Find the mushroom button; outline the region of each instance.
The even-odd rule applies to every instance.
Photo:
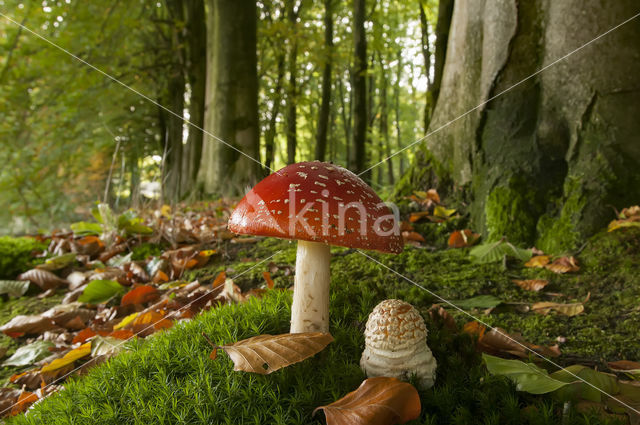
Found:
[[[360,365],[368,377],[383,376],[405,379],[412,374],[416,374],[421,387],[428,388],[434,385],[436,366],[436,361],[426,343],[427,330],[424,321],[417,310],[411,304],[395,299],[381,301],[374,309],[367,320],[365,335],[365,349],[362,355]]]
[[[251,189],[234,210],[229,220],[229,230],[238,233],[298,240],[291,324],[291,332],[329,332],[329,318],[330,245],[373,250],[390,253],[400,253],[404,246],[394,215],[369,186],[353,173],[337,165],[315,161],[292,164],[268,176]]]

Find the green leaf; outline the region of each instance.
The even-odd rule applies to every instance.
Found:
[[[4,280],[0,280],[0,294],[7,294],[14,297],[19,297],[25,294],[29,290],[30,281],[20,281]]]
[[[76,261],[77,253],[71,252],[47,259],[45,263],[36,267],[42,269],[52,271],[59,270],[71,265]]]
[[[102,231],[102,225],[97,223],[83,222],[78,222],[71,224],[71,230],[77,235],[99,235]]]
[[[126,288],[113,280],[94,280],[89,283],[78,299],[78,301],[89,304],[97,304],[105,302],[117,295],[125,292]]]
[[[483,244],[476,247],[470,250],[469,254],[473,262],[478,263],[488,263],[500,261],[506,256],[514,257],[522,261],[526,261],[530,259],[532,255],[532,251],[527,249],[520,249],[505,241],[501,240],[496,242]]]
[[[146,235],[151,234],[153,233],[153,229],[140,223],[131,223],[123,227],[123,229],[127,235],[132,235],[137,234]]]
[[[597,371],[582,365],[573,365],[555,372],[549,376],[560,381],[571,383],[572,384],[558,390],[554,395],[557,398],[564,401],[580,399],[580,398],[595,402],[602,402],[602,392],[592,386],[594,386],[609,394],[615,394],[620,391],[617,378],[613,375]],[[578,381],[575,375],[589,383]]]
[[[451,302],[458,307],[465,309],[480,308],[486,309],[495,307],[502,303],[503,301],[496,297],[492,295],[482,295],[462,300],[452,301]]]
[[[519,360],[508,360],[486,354],[483,353],[483,358],[490,373],[494,375],[500,375],[505,376],[515,382],[519,391],[524,391],[533,394],[544,394],[552,392],[569,384],[570,383],[560,381],[553,378],[548,375],[547,371],[539,367],[532,363],[525,363]]]
[[[37,342],[18,348],[14,354],[1,365],[4,366],[18,366],[16,367],[30,365],[43,358],[51,354],[49,348],[55,346],[55,344],[49,341],[35,341]]]

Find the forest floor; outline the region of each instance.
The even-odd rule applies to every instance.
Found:
[[[524,261],[505,257],[501,261],[482,263],[471,260],[469,247],[453,249],[447,246],[450,233],[461,225],[453,219],[440,222],[413,223],[413,231],[425,239],[411,242],[400,255],[387,255],[332,247],[331,280],[331,333],[336,340],[317,356],[266,376],[232,371],[233,365],[227,356],[209,359],[211,348],[201,334],[222,345],[261,334],[288,333],[295,247],[293,242],[267,238],[240,243],[233,238],[198,247],[214,253],[204,267],[190,269],[179,278],[186,283],[198,280],[202,288],[211,288],[223,270],[233,282],[237,298],[226,292],[226,304],[211,309],[147,339],[134,339],[126,344],[126,350],[82,376],[67,380],[63,390],[33,405],[27,415],[19,415],[10,423],[108,423],[249,423],[298,424],[323,423],[322,414],[311,416],[315,408],[332,402],[357,388],[365,377],[358,366],[364,343],[363,330],[368,314],[382,299],[397,298],[410,302],[424,315],[429,332],[427,341],[438,363],[435,388],[420,391],[423,412],[414,424],[523,423],[636,423],[637,417],[614,413],[593,402],[564,405],[548,395],[534,395],[516,390],[515,384],[506,378],[489,374],[482,360],[482,352],[534,362],[550,372],[559,369],[512,344],[482,339],[489,332],[476,319],[502,330],[562,366],[580,364],[611,373],[610,361],[640,361],[640,228],[625,228],[596,234],[577,253],[557,253],[574,256],[579,269],[560,274],[544,267],[525,267]],[[29,295],[5,299],[0,306],[0,319],[3,325],[18,314],[37,315],[60,303],[66,291],[59,288],[55,295],[41,300]],[[1,336],[0,346],[6,348],[5,359],[27,342],[26,336]],[[5,366],[0,370],[3,380],[32,368],[27,365],[21,367]],[[524,289],[513,281],[544,281],[544,287],[536,291]],[[275,284],[274,288],[257,292],[257,296],[247,296],[252,290],[265,287],[265,271]],[[171,247],[142,245],[151,257]],[[106,305],[124,315],[115,298]],[[619,378],[629,379],[628,374],[618,374]],[[19,267],[27,269],[29,260]],[[461,308],[453,308],[444,299]],[[542,301],[550,308],[540,308]],[[42,336],[27,340],[47,339]]]

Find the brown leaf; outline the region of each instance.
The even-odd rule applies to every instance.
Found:
[[[58,276],[51,272],[47,270],[39,269],[33,269],[19,275],[16,280],[29,281],[35,284],[45,291],[54,288],[65,285],[67,285],[67,281],[58,277]]]
[[[574,272],[580,270],[574,257],[562,257],[557,259],[551,263],[546,265],[545,268],[552,271],[556,273],[561,273],[559,274],[570,272]]]
[[[1,327],[0,326],[0,331],[12,337],[22,336],[18,334],[40,334],[46,331],[58,328],[52,319],[36,315],[28,316],[20,315],[15,317],[10,321]]]
[[[537,313],[544,315],[548,314],[551,310],[553,310],[564,315],[572,317],[581,313],[584,311],[584,306],[582,302],[575,303],[565,304],[550,302],[539,302],[531,305],[531,310]]]
[[[454,318],[440,305],[435,304],[429,309],[428,313],[432,321],[437,322],[442,322],[443,326],[453,332],[457,332],[458,328]]]
[[[21,392],[19,389],[4,387],[0,389],[0,417],[7,415],[10,411],[11,407],[15,404]]]
[[[431,214],[427,211],[422,211],[424,212],[419,212],[411,213],[409,217],[409,219],[410,223],[414,223],[420,220],[429,216]]]
[[[526,268],[527,267],[532,268],[536,268],[544,267],[548,264],[550,260],[550,256],[546,255],[536,255],[524,264]]]
[[[23,390],[20,394],[15,404],[11,410],[11,416],[14,416],[24,411],[32,404],[38,400],[38,396],[31,392]]]
[[[334,339],[329,333],[294,333],[296,334],[261,335],[237,342],[231,345],[217,346],[213,348],[225,350],[234,363],[234,370],[252,372],[260,374],[268,374],[287,366],[304,360],[323,350]]]
[[[530,279],[526,280],[511,280],[524,290],[533,291],[537,292],[544,288],[549,282],[547,280],[539,279]]]
[[[271,277],[270,273],[268,271],[264,271],[266,272],[263,272],[263,276],[267,284],[267,288],[269,289],[273,289],[275,284]]]
[[[450,236],[448,242],[448,246],[452,248],[459,248],[471,246],[476,243],[479,239],[481,235],[473,233],[470,229],[466,229],[461,231],[459,230],[453,232]]]
[[[493,355],[503,356],[507,354],[522,358],[526,358],[530,356],[532,350],[546,357],[557,357],[561,354],[557,344],[550,347],[535,345],[528,342],[518,333],[510,334],[504,329],[497,327],[489,330],[483,325],[476,321],[466,323],[462,331],[478,336],[477,343],[477,350]]]
[[[608,362],[608,367],[615,371],[639,370],[640,370],[640,362],[625,360],[618,360],[620,361]]]
[[[85,328],[76,334],[72,341],[72,344],[81,343],[83,343],[90,338],[98,334],[95,331],[90,328]]]
[[[316,408],[314,414],[319,410],[323,410],[328,425],[382,425],[403,424],[419,417],[421,410],[421,404],[418,392],[412,385],[401,381],[395,378],[383,377],[375,377],[364,380],[358,389],[329,405]]]
[[[148,285],[141,285],[128,292],[123,296],[121,301],[121,305],[138,304],[144,304],[148,302],[152,301],[158,298],[159,294],[156,288],[152,286]]]
[[[418,233],[414,231],[406,231],[402,232],[403,240],[408,241],[425,242],[425,240],[423,236]]]
[[[224,283],[226,279],[226,273],[224,270],[217,275],[212,284],[213,289],[214,288]]]
[[[426,193],[427,196],[426,197],[427,199],[439,204],[441,201],[438,193],[437,190],[432,188],[433,189],[429,189]]]

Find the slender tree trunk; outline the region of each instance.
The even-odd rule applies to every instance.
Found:
[[[396,139],[396,149],[401,150],[403,146],[401,135],[400,112],[400,81],[401,81],[403,65],[402,60],[402,52],[398,52],[397,61],[396,83],[394,87],[394,99]],[[399,154],[399,170],[400,176],[403,176],[405,171],[405,155]]]
[[[353,32],[354,40],[354,61],[352,71],[353,111],[353,144],[350,167],[353,172],[359,174],[365,171],[367,166],[366,159],[367,118],[367,91],[366,87],[367,57],[367,51],[365,27],[365,0],[354,0],[354,12],[353,16],[354,22]],[[370,179],[370,172],[364,175],[365,179]]]
[[[390,141],[388,123],[388,96],[387,98],[388,88],[387,69],[382,60],[380,64],[381,68],[380,101],[379,137],[381,142],[380,155],[383,155],[387,158],[391,155]],[[392,159],[387,159],[386,161],[388,184],[393,185],[394,181],[393,166]],[[383,170],[381,167],[380,171],[380,175],[383,176]],[[382,176],[379,179],[382,185]]]
[[[433,108],[431,104],[431,82],[430,78],[431,60],[431,56],[429,42],[429,27],[423,5],[422,0],[418,0],[418,4],[420,13],[421,31],[421,47],[424,63],[424,69],[427,82],[427,90],[426,94],[423,120],[424,124],[424,132],[426,133],[429,125],[430,115]]]
[[[446,55],[449,36],[449,32],[451,25],[455,0],[440,0],[438,6],[438,17],[436,25],[435,59],[434,68],[434,77],[431,90],[431,97],[432,107],[435,107],[440,91],[441,83],[444,67]]]
[[[179,196],[183,197],[192,191],[196,182],[202,154],[203,141],[205,137],[203,132],[199,128],[204,128],[204,116],[206,85],[206,20],[204,0],[184,0],[186,23],[185,27],[186,61],[185,67],[186,79],[190,87],[189,112],[189,120],[195,126],[189,126],[187,141],[183,158],[182,185]]]
[[[319,112],[315,156],[317,160],[324,161],[326,152],[328,125],[331,103],[331,76],[333,45],[333,28],[332,5],[333,0],[325,0],[325,15],[324,19],[325,29],[325,45],[326,53],[324,67],[323,71],[321,107]]]
[[[288,164],[295,163],[295,159],[297,146],[297,76],[297,55],[298,45],[297,36],[298,38],[297,24],[301,3],[296,10],[296,0],[287,0],[287,14],[289,22],[291,26],[291,36],[289,40],[288,62],[289,80],[287,99],[287,160]]]
[[[341,107],[341,114],[343,125],[345,137],[345,157],[346,159],[345,164],[351,164],[351,119],[352,91],[349,91],[349,96],[350,100],[347,105],[345,101],[344,89],[343,87],[344,85],[341,79],[338,80],[338,85]]]
[[[265,168],[268,170],[272,167],[275,159],[275,138],[276,134],[277,118],[280,112],[280,108],[282,101],[282,89],[285,70],[285,54],[282,49],[278,55],[276,84],[274,90],[273,106],[267,129],[265,136],[265,149],[266,153],[265,158]]]
[[[256,33],[257,11],[255,0],[209,0],[207,59],[208,64],[207,87],[207,99],[205,113],[205,129],[236,149],[231,148],[217,140],[210,140],[204,144],[199,179],[205,194],[237,195],[245,192],[247,186],[253,186],[261,173],[259,161],[259,133],[257,103],[258,84],[257,79]]]

